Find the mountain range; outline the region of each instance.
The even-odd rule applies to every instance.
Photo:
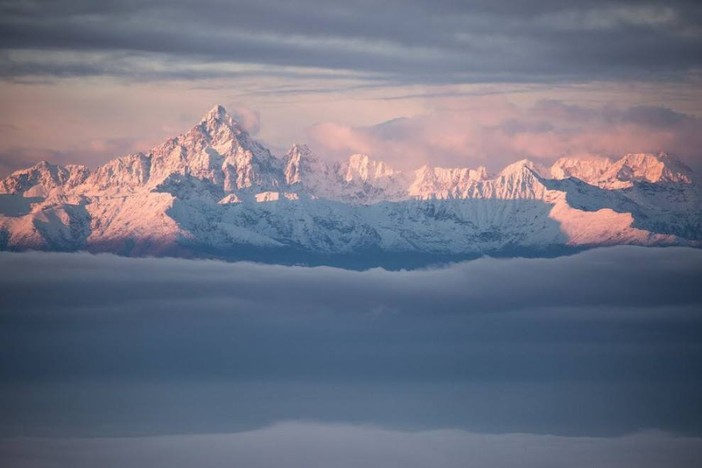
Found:
[[[604,158],[564,158],[547,167],[524,159],[492,175],[483,166],[475,169],[424,166],[412,171],[399,171],[382,162],[357,153],[342,162],[330,163],[314,155],[306,145],[293,145],[285,156],[277,157],[255,139],[221,106],[215,106],[192,129],[145,152],[119,157],[93,170],[81,165],[61,166],[44,162],[12,174],[0,182],[0,250],[31,250],[108,252],[130,256],[171,256],[216,258],[290,264],[324,264],[354,267],[409,267],[489,255],[502,256],[551,256],[598,246],[629,244],[648,246],[680,245],[702,247],[702,183],[692,170],[669,154],[627,154],[615,161]]]

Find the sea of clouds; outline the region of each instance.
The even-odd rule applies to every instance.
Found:
[[[702,407],[699,403],[702,376],[702,250],[613,247],[552,259],[480,259],[439,268],[392,272],[379,269],[360,271],[174,259],[139,259],[102,255],[47,253],[0,253],[0,458],[16,466],[47,466],[56,461],[73,466],[135,466],[152,462],[156,466],[223,466],[296,466],[464,466],[469,459],[477,466],[562,466],[576,460],[584,466],[687,466],[702,453]]]

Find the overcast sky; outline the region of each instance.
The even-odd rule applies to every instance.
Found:
[[[330,2],[321,0],[201,1],[0,1],[0,175],[43,158],[94,165],[130,151],[143,150],[187,129],[216,102],[257,118],[253,130],[279,153],[294,141],[309,141],[322,157],[339,158],[353,151],[364,151],[402,166],[424,163],[497,166],[521,156],[551,160],[560,155],[600,154],[611,157],[626,151],[674,151],[693,166],[699,162],[701,101],[702,6],[696,1],[569,1],[537,0],[528,2],[427,0]],[[540,112],[544,105],[574,106],[574,114],[594,116],[563,121]],[[410,118],[407,131],[387,135],[377,131],[376,125],[398,118]],[[513,121],[536,120],[538,125],[508,126]],[[423,131],[428,120],[432,132]]]

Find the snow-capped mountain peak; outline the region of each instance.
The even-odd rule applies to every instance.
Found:
[[[223,119],[229,117],[231,117],[226,110],[222,104],[216,104],[207,112],[203,118],[203,121],[208,121],[214,119]]]
[[[221,105],[216,105],[207,113],[203,116],[198,126],[214,139],[221,138],[221,136],[227,137],[227,136],[236,138],[240,134],[245,133],[248,137],[248,134],[237,120]]]
[[[534,172],[539,174],[539,169],[535,163],[527,159],[522,159],[510,164],[502,169],[498,174],[498,177],[511,177],[524,174],[525,172],[528,173]]]
[[[484,168],[446,168],[427,166],[404,172],[362,153],[335,164],[315,155],[308,146],[295,143],[283,157],[276,157],[251,135],[220,105],[213,107],[194,127],[150,150],[114,159],[92,171],[82,166],[58,166],[45,161],[0,180],[0,249],[83,249],[140,255],[220,255],[226,258],[278,258],[277,253],[288,259],[361,253],[458,257],[486,253],[533,252],[616,244],[702,246],[702,194],[693,171],[668,154],[627,154],[615,161],[604,158],[562,158],[548,168],[529,160],[517,161],[491,177]]]
[[[555,162],[551,169],[551,173],[554,178],[560,179],[572,177],[585,181],[589,184],[608,189],[618,189],[630,187],[634,184],[642,182],[653,183],[677,183],[692,184],[694,176],[692,170],[672,155],[665,153],[630,153],[615,161],[605,158],[562,158]]]
[[[91,172],[87,167],[80,165],[73,165],[61,166],[44,161],[41,161],[30,168],[16,171],[8,177],[0,182],[0,193],[12,194],[13,193],[22,193],[28,197],[46,197],[52,190],[63,187],[70,188],[74,188],[84,182]]]
[[[589,157],[564,157],[559,159],[551,166],[550,175],[556,179],[565,179],[571,177],[577,178],[590,183],[599,180],[607,169],[613,164],[609,158],[588,156]]]
[[[278,186],[282,177],[282,162],[276,158],[262,145],[253,138],[222,106],[218,105],[211,109],[196,126],[180,136],[171,139],[151,151],[151,186],[161,184],[172,176],[187,176],[212,183],[229,193],[239,190],[270,190]]]
[[[349,158],[341,167],[340,173],[347,182],[358,180],[365,182],[391,177],[397,172],[384,162],[371,159],[368,155],[362,154],[352,154]]]
[[[232,115],[228,113],[224,107],[220,105],[216,105],[207,113],[203,116],[198,125],[192,128],[190,132],[201,132],[209,141],[212,146],[224,145],[235,142],[241,145],[248,145],[251,137],[248,133]]]
[[[302,184],[310,176],[315,172],[315,167],[320,162],[315,158],[307,145],[296,144],[292,145],[285,157],[285,168],[284,173],[285,179],[285,183],[289,185]]]
[[[616,171],[616,179],[626,182],[634,182],[643,181],[653,183],[667,182],[682,183],[692,183],[692,175],[691,170],[676,158],[666,153],[653,154],[649,153],[638,153],[636,154],[628,154],[618,161],[613,164],[611,172]]]

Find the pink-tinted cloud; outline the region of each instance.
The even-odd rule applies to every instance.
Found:
[[[260,116],[259,112],[247,106],[238,104],[233,106],[227,106],[227,110],[243,128],[251,134],[256,136],[259,132],[261,127]]]
[[[499,96],[460,98],[454,97],[429,100],[424,106],[388,108],[377,105],[381,101],[365,101],[364,107],[344,107],[338,118],[317,108],[287,114],[278,108],[268,111],[265,143],[277,154],[283,154],[293,141],[307,142],[320,157],[335,160],[346,158],[353,153],[364,153],[387,161],[397,168],[416,168],[424,163],[448,167],[485,165],[491,170],[497,170],[518,159],[527,158],[548,163],[562,156],[603,156],[616,158],[628,152],[650,152],[667,151],[677,155],[698,172],[702,172],[702,119],[664,107],[609,105],[589,107],[552,100],[541,101],[522,108]],[[122,118],[105,119],[103,113],[92,126],[74,114],[62,119],[50,114],[51,126],[30,123],[37,110],[24,114],[20,106],[11,114],[20,116],[0,126],[0,178],[17,169],[28,167],[43,159],[60,164],[84,164],[94,167],[116,157],[139,151],[146,151],[170,137],[188,130],[206,110],[200,104],[190,106],[197,109],[181,115],[164,111],[165,119],[160,115],[145,117],[137,113],[141,119],[131,126],[131,120]],[[248,131],[260,138],[261,120],[258,112],[249,107],[224,101],[225,106]],[[294,121],[312,122],[320,114],[328,121],[309,128],[306,137],[299,138],[284,129],[307,124]],[[414,112],[422,112],[414,116],[397,118],[372,126],[353,126],[358,122],[370,121],[371,116],[410,115]],[[163,107],[155,104],[146,108],[155,112]]]
[[[491,99],[482,104],[456,109],[445,108],[423,115],[392,120],[372,127],[352,127],[334,123],[325,123],[314,126],[308,132],[311,145],[318,153],[335,158],[344,157],[351,153],[362,152],[405,168],[428,164],[444,166],[470,166],[485,165],[491,169],[496,170],[518,159],[527,158],[548,163],[565,156],[601,156],[615,158],[630,152],[672,152],[696,169],[702,166],[702,122],[700,118],[662,107],[649,106],[619,107],[608,105],[597,107],[576,106],[557,101],[542,101],[523,110],[503,101]]]

